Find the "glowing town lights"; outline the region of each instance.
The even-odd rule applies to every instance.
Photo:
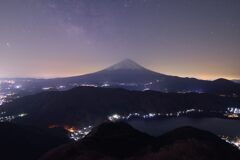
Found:
[[[220,136],[220,138],[227,142],[228,143],[229,143],[236,147],[240,150],[240,137],[232,137],[224,136]]]
[[[196,110],[194,109],[190,109],[185,111],[187,112],[185,113],[193,112]]]
[[[143,89],[143,91],[149,91],[150,89],[151,88],[147,88]]]
[[[47,127],[51,129],[54,128],[63,127],[65,130],[69,132],[69,138],[75,140],[73,141],[77,141],[83,138],[90,133],[93,127],[93,126],[90,125],[86,127],[78,129],[78,128],[71,126],[66,125],[62,126],[57,124],[52,124]]]
[[[19,117],[24,117],[28,115],[26,113],[22,113],[17,116]]]
[[[27,116],[27,114],[25,113],[21,113],[17,115],[6,115],[6,112],[1,112],[0,121],[1,122],[10,122],[15,119],[17,118],[21,118]]]
[[[64,129],[71,133],[73,133],[77,131],[78,130],[74,127],[71,127],[66,125],[65,124]]]
[[[44,87],[41,89],[46,91],[52,89],[52,87]]]
[[[236,114],[240,114],[240,108],[236,108],[230,107],[232,108],[227,108],[227,110],[228,112]]]
[[[90,125],[90,126],[82,128],[83,129],[75,129],[72,133],[71,129],[69,132],[70,132],[69,138],[74,140],[77,141],[83,138],[90,133],[93,127]]]
[[[110,87],[110,85],[111,84],[105,83],[100,86],[102,87]]]
[[[0,107],[4,102],[5,104],[7,96],[5,95],[1,95],[0,93]]]
[[[237,108],[229,107],[224,115],[225,116],[229,118],[240,118],[240,108]]]
[[[22,86],[20,85],[16,85],[15,88],[18,89],[22,88]]]
[[[188,115],[186,114],[194,112],[199,113],[203,112],[203,110],[198,109],[198,110],[196,109],[188,109],[184,111],[179,111],[175,113],[147,113],[147,114],[133,113],[125,114],[127,115],[114,114],[110,116],[108,116],[108,120],[113,122],[121,120],[128,120],[132,118],[136,118],[151,119],[161,117],[178,117],[184,115]]]
[[[149,113],[149,117],[152,118],[150,117],[155,117],[157,115],[154,113]]]
[[[60,89],[64,89],[65,87],[66,86],[61,86],[63,85],[57,87]]]
[[[121,119],[121,116],[117,114],[114,114],[110,116],[107,118],[111,121],[116,121]]]

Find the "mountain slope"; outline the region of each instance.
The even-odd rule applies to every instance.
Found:
[[[208,81],[200,80],[193,78],[184,78],[175,76],[171,76],[159,73],[149,70],[133,61],[128,59],[127,59],[118,63],[103,70],[93,73],[85,75],[73,77],[61,78],[51,79],[43,81],[42,80],[40,84],[43,86],[50,86],[63,85],[67,86],[75,84],[81,85],[84,84],[89,84],[99,86],[131,89],[132,90],[152,90],[168,92],[200,92],[218,94],[225,94],[230,95],[235,94],[240,95],[240,84],[235,83],[221,78],[222,83],[218,80],[214,81]]]
[[[81,159],[93,160],[104,159],[114,160],[118,159],[145,160],[150,159],[173,160],[224,160],[229,159],[234,160],[238,160],[240,154],[239,150],[223,141],[212,133],[190,127],[186,127],[180,128],[165,134],[157,138],[149,136],[136,130],[124,123],[106,123],[96,128],[95,131],[85,138],[75,143],[57,148],[49,152],[40,159],[43,160],[59,160],[70,159],[74,160]]]
[[[99,124],[106,120],[108,116],[117,113],[123,115],[136,112],[145,114],[148,113],[158,113],[175,112],[198,107],[197,109],[200,109],[208,111],[212,110],[225,111],[228,106],[237,106],[240,102],[240,98],[226,97],[214,96],[216,95],[190,93],[188,94],[164,93],[151,91],[144,92],[138,91],[130,91],[122,89],[106,88],[80,87],[67,91],[57,91],[45,92],[35,95],[24,97],[3,105],[0,109],[0,111],[6,111],[6,114],[11,115],[17,115],[21,113],[27,113],[28,115],[20,119],[16,119],[15,122],[19,123],[39,125],[45,127],[52,124],[67,125],[84,125]]]
[[[0,151],[1,159],[6,160],[14,160],[19,159],[30,160],[34,160],[38,158],[43,154],[51,149],[63,144],[70,142],[67,138],[67,135],[65,135],[59,132],[54,132],[26,126],[22,126],[10,123],[0,123]]]
[[[121,83],[134,83],[138,84],[146,83],[153,79],[159,78],[159,76],[163,76],[164,77],[165,75],[154,72],[149,70],[145,68],[133,61],[128,59],[127,59],[120,62],[100,71],[80,76],[63,78],[58,79],[51,79],[53,80],[65,82],[70,82],[72,83],[77,82],[94,84],[98,84],[98,85],[106,83],[116,84]]]
[[[106,70],[110,71],[117,70],[148,70],[135,62],[129,59],[126,59],[122,61],[106,69]]]

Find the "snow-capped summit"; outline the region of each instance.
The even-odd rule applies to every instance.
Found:
[[[146,69],[132,60],[130,59],[126,59],[122,61],[121,61],[118,63],[106,69],[109,70],[143,70],[144,68],[144,70]]]

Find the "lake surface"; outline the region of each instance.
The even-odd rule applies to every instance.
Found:
[[[127,122],[135,128],[141,131],[149,134],[154,136],[158,136],[174,129],[177,128],[185,126],[190,126],[205,130],[207,130],[218,135],[239,136],[240,136],[240,120],[234,120],[215,118],[191,118],[182,117],[178,118],[165,119],[151,120],[132,120]]]

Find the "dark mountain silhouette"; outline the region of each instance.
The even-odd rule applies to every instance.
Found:
[[[172,92],[201,92],[219,94],[232,94],[234,93],[240,95],[240,85],[228,80],[224,79],[220,79],[213,81],[208,81],[200,80],[193,78],[185,78],[173,76],[166,75],[149,70],[143,67],[132,60],[126,59],[110,67],[98,72],[81,76],[59,79],[55,79],[54,81],[65,83],[83,83],[100,85],[100,86],[106,83],[110,84],[111,87],[119,87],[128,89],[141,90],[147,89],[152,90]]]
[[[52,83],[78,83],[102,85],[103,84],[108,83],[114,86],[130,87],[131,87],[132,84],[136,89],[138,89],[138,85],[142,87],[143,84],[146,83],[150,82],[151,80],[155,80],[155,82],[160,75],[163,79],[166,75],[160,74],[156,72],[151,71],[145,68],[133,61],[129,59],[126,59],[103,70],[93,73],[80,76],[62,78],[50,79],[45,81],[48,83],[52,81]]]
[[[114,65],[113,65],[110,67],[104,70],[112,71],[115,70],[147,70],[147,69],[140,65],[130,59],[126,59],[122,61]]]
[[[240,83],[240,80],[233,80],[233,82],[238,83]]]
[[[125,123],[120,122],[118,123],[107,123],[99,126],[88,136],[81,140],[75,143],[62,146],[55,149],[49,152],[40,159],[43,160],[64,160],[68,159],[75,160],[81,159],[90,160],[106,159],[111,160],[123,159],[140,160],[159,159],[164,160],[224,160],[229,159],[234,160],[238,160],[240,156],[240,151],[236,148],[222,140],[213,134],[209,132],[190,127],[185,127],[177,129],[156,138],[147,135],[134,129]]]
[[[18,159],[25,160],[35,160],[41,156],[43,154],[51,149],[63,144],[70,142],[65,133],[61,131],[54,130],[46,130],[25,126],[20,126],[15,124],[9,123],[0,123],[0,155],[2,160],[14,160]]]
[[[0,111],[6,111],[8,115],[17,115],[21,113],[28,113],[26,117],[16,119],[15,122],[29,125],[33,125],[46,127],[51,124],[81,126],[101,123],[106,120],[108,116],[117,113],[123,115],[136,112],[145,114],[148,113],[157,113],[175,112],[198,107],[197,109],[200,109],[208,111],[214,110],[215,111],[225,111],[228,106],[237,106],[240,102],[240,98],[215,96],[217,95],[191,93],[187,94],[168,93],[164,93],[152,91],[140,92],[142,91],[131,91],[123,89],[105,88],[84,87],[80,87],[67,91],[53,91],[45,92],[35,95],[23,97],[12,102],[4,105],[0,108]]]
[[[45,79],[32,80],[29,82],[24,84],[26,88],[22,94],[30,94],[40,92],[45,87],[51,87],[56,90],[58,86],[65,86],[67,90],[76,86],[85,85],[95,85],[99,87],[123,88],[131,90],[152,90],[166,92],[199,92],[217,94],[236,95],[240,95],[240,84],[235,83],[231,81],[225,79],[221,79],[213,81],[209,81],[201,80],[193,78],[185,78],[174,76],[167,75],[155,72],[145,68],[133,61],[128,59],[126,59],[112,66],[100,71],[94,73],[78,76],[62,78],[49,79]]]

